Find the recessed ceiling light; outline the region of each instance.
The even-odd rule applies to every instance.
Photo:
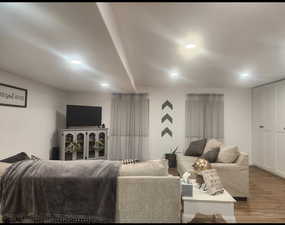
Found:
[[[242,78],[248,78],[249,76],[249,74],[247,73],[241,73],[240,76]]]
[[[197,45],[190,43],[192,44],[188,44],[184,46],[189,49],[197,47],[195,46]]]
[[[177,78],[179,75],[179,73],[177,72],[171,72],[170,75],[171,78]]]
[[[104,87],[109,87],[110,86],[109,83],[101,83],[101,86]]]
[[[79,60],[71,60],[70,62],[73,64],[76,64],[79,65],[83,63]]]

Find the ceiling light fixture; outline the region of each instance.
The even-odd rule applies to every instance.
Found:
[[[249,76],[249,74],[247,73],[241,73],[240,76],[242,78],[248,78]]]
[[[73,64],[81,65],[83,63],[79,60],[71,60],[70,62]]]
[[[179,75],[179,73],[177,72],[172,72],[171,74],[170,72],[170,77],[173,78],[177,78]]]
[[[101,86],[104,87],[109,87],[110,86],[109,83],[101,83]]]
[[[184,46],[188,49],[195,48],[197,46],[194,44],[188,44]]]

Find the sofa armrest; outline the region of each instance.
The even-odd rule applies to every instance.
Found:
[[[240,165],[241,166],[249,166],[249,158],[247,153],[241,152],[240,153],[240,154],[237,160],[236,159],[236,164]]]
[[[235,197],[248,197],[249,195],[249,167],[245,165],[241,165],[236,163],[212,163],[212,168],[216,169],[218,174],[225,189],[230,192],[231,195]]]
[[[122,223],[142,223],[140,222],[149,223],[155,222],[158,223],[165,222],[172,223],[176,223],[180,222],[181,204],[181,198],[180,181],[179,177],[171,176],[119,176],[118,180],[116,214],[116,221]]]

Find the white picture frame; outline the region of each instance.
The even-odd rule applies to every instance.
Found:
[[[202,171],[202,175],[205,183],[206,185],[207,191],[210,195],[214,195],[218,193],[223,193],[224,189],[221,181],[220,178],[217,173],[216,169],[210,169]]]

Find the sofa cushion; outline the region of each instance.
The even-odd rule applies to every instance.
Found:
[[[192,141],[190,144],[188,148],[185,152],[185,156],[198,156],[198,157],[202,155],[207,141],[207,139],[200,139],[202,140]]]
[[[211,149],[220,148],[222,146],[222,142],[219,141],[215,139],[211,139],[209,140],[208,140],[206,144],[204,149],[204,153],[205,153],[211,150]]]
[[[237,146],[225,146],[221,148],[219,153],[218,155],[218,159],[217,161],[221,163],[234,163],[240,154]]]
[[[2,160],[0,160],[0,162],[12,163],[16,163],[16,162],[24,160],[28,160],[30,159],[28,155],[24,152],[20,152],[22,153],[19,153],[10,157],[6,158]]]
[[[121,165],[119,173],[120,176],[168,176],[168,161],[166,160],[149,160],[147,161],[142,162],[138,162],[135,164],[129,164]]]
[[[201,158],[206,159],[208,162],[213,163],[217,161],[217,159],[220,149],[219,147],[215,148],[214,148],[208,151],[201,156]]]
[[[2,162],[0,162],[0,179],[5,172],[7,168],[11,166],[11,164]]]

